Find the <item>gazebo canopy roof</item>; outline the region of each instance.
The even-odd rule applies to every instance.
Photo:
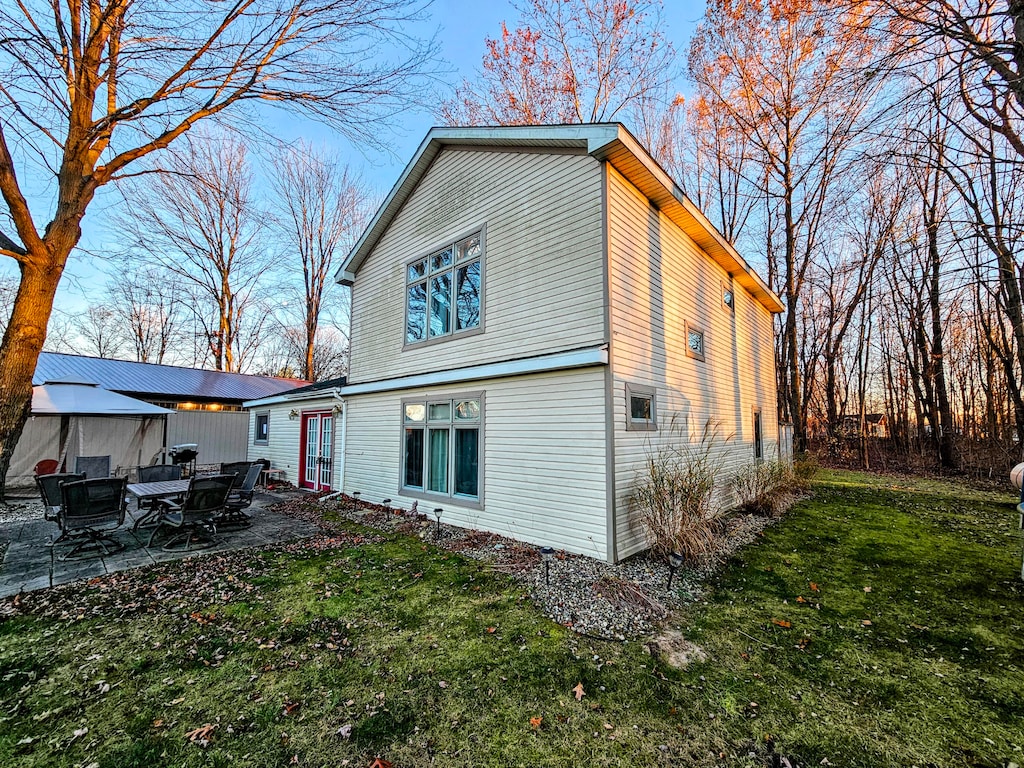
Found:
[[[50,381],[33,388],[31,413],[36,416],[43,415],[143,416],[157,416],[173,413],[170,410],[103,389],[94,383],[84,382],[73,377],[66,377],[60,380]]]

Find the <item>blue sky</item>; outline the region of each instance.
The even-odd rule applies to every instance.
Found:
[[[422,35],[430,35],[435,29],[448,72],[442,77],[452,86],[465,77],[471,77],[479,67],[486,37],[497,37],[502,20],[513,28],[517,15],[508,0],[434,0],[429,10],[430,18],[423,25]],[[427,131],[436,122],[429,111],[408,112],[400,118],[393,140],[389,142],[393,152],[370,152],[352,146],[329,130],[314,122],[277,114],[271,117],[274,132],[284,138],[304,138],[314,143],[338,148],[349,164],[360,172],[371,187],[382,197],[390,189]],[[72,256],[59,291],[56,306],[66,312],[81,311],[88,303],[96,301],[106,280],[102,255],[116,240],[116,234],[109,231],[108,211],[123,204],[121,196],[112,190],[105,190],[92,204],[83,223],[82,249],[97,255],[79,252]],[[665,0],[664,14],[669,38],[680,55],[684,56],[691,35],[704,10],[704,0]],[[6,260],[0,264],[0,274],[15,274],[13,262]],[[676,88],[685,95],[687,91],[686,83],[681,81]]]

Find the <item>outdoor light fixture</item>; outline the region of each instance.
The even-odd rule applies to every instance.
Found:
[[[298,410],[292,408],[288,415],[289,420],[297,420],[299,416]]]
[[[675,572],[683,563],[683,555],[677,552],[671,552],[668,557],[669,567],[669,575],[667,585],[667,590],[671,591],[673,577]]]
[[[359,491],[355,491],[351,493],[352,503],[352,512],[355,513],[358,508],[360,493]]]
[[[545,566],[545,581],[546,585],[550,585],[549,576],[550,563],[553,558],[555,552],[554,548],[545,546],[545,547],[540,548],[540,553]]]
[[[340,415],[342,412],[342,406],[340,405],[335,405],[332,409],[332,414],[336,416]]]
[[[435,539],[439,539],[441,531],[440,527],[440,523],[443,511],[443,508],[434,508],[433,513],[436,517],[436,528]]]
[[[392,500],[390,498],[386,498],[381,501],[381,505],[384,506],[390,513],[390,505]]]

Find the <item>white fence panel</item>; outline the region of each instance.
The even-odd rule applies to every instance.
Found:
[[[793,445],[793,425],[788,423],[779,423],[779,430],[778,434],[779,446],[779,460],[792,464],[794,458]]]
[[[187,443],[195,443],[199,445],[197,463],[202,465],[230,461],[238,461],[245,460],[247,455],[249,418],[248,412],[179,411],[168,417],[167,447]]]

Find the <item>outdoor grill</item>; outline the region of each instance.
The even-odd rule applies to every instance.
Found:
[[[188,476],[194,475],[195,461],[198,454],[198,444],[193,443],[172,445],[169,452],[172,464],[188,465]]]

